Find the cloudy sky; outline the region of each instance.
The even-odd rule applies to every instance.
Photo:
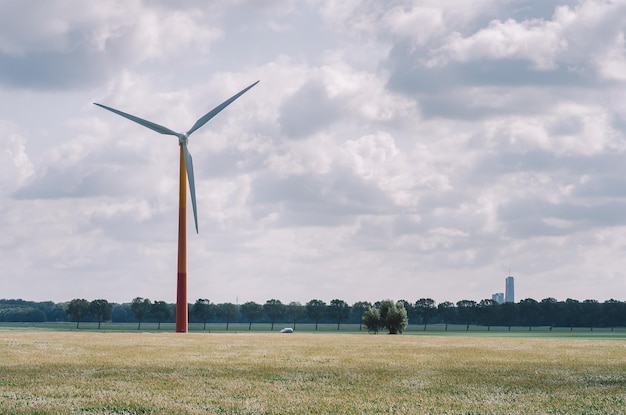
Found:
[[[516,279],[516,298],[626,300],[626,1],[581,0],[272,1],[248,0],[214,2],[35,0],[0,0],[0,298],[64,301],[80,298],[126,302],[137,296],[175,302],[178,195],[178,143],[175,137],[160,135],[91,104],[98,102],[185,132],[200,116],[252,82],[261,82],[192,136],[188,146],[194,157],[200,234],[189,221],[188,261],[190,302],[206,297],[214,302],[344,300],[348,302],[431,297],[437,301],[480,300],[502,290],[509,270]]]

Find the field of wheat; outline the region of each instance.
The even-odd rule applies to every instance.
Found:
[[[381,335],[314,333],[280,334],[274,333],[118,333],[35,331],[2,331],[0,335],[0,414],[128,414],[157,413],[202,414],[469,414],[626,414],[626,341],[620,340],[515,337]]]

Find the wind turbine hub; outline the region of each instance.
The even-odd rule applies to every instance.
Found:
[[[187,144],[188,142],[189,137],[188,136],[186,133],[180,133],[182,134],[178,134],[179,142],[181,144]]]

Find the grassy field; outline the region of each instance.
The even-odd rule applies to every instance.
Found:
[[[578,327],[571,329],[567,327],[555,327],[551,329],[547,326],[534,327],[529,331],[528,327],[513,326],[510,331],[508,327],[496,326],[491,327],[471,325],[468,332],[464,324],[455,325],[449,324],[447,332],[444,324],[432,324],[424,331],[423,325],[409,325],[404,334],[417,335],[436,335],[489,336],[556,337],[626,339],[626,327],[619,327],[614,329],[606,328],[598,328]],[[138,332],[136,322],[123,323],[117,322],[103,322],[99,330],[97,322],[81,322],[78,330],[75,322],[36,322],[14,323],[0,322],[0,331],[15,330],[88,331],[115,332]],[[249,323],[230,323],[228,330],[225,323],[207,323],[205,329],[203,323],[189,323],[189,332],[194,333],[267,333],[272,331],[270,323],[254,323],[249,331]],[[319,324],[317,331],[313,323],[298,323],[297,328],[298,333],[306,332],[317,333],[366,333],[366,327],[359,330],[359,324],[341,324],[339,331],[336,324]],[[175,331],[175,323],[161,323],[159,330],[157,323],[145,322],[141,324],[141,332],[169,333]],[[272,332],[277,332],[284,327],[293,327],[288,323],[276,323]]]
[[[341,333],[299,333],[287,335],[255,332],[177,334],[173,333],[22,330],[0,331],[0,414],[125,414],[158,413],[215,414],[474,414],[626,414],[626,341],[619,339],[478,335],[374,335]]]

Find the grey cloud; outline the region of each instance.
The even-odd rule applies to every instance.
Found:
[[[528,62],[514,60],[470,62],[466,63],[452,62],[443,67],[430,68],[411,64],[413,57],[398,57],[398,61],[392,64],[392,72],[387,85],[390,90],[416,98],[419,102],[421,110],[426,117],[441,117],[466,119],[523,112],[529,113],[536,112],[549,103],[547,101],[523,102],[525,96],[523,92],[512,96],[508,101],[521,104],[516,106],[502,106],[497,102],[483,102],[475,100],[476,87],[499,87],[511,94],[515,94],[515,90],[521,91],[526,87],[546,87],[550,86],[558,88],[568,87],[579,88],[599,85],[590,74],[590,71],[577,72],[561,67],[554,70],[539,71],[531,68]],[[472,90],[467,92],[466,88],[471,85]]]
[[[10,12],[25,17],[16,23],[0,16],[0,83],[15,88],[54,90],[76,89],[98,85],[106,81],[115,73],[149,59],[156,58],[150,49],[159,47],[149,43],[158,41],[152,37],[165,33],[162,29],[157,33],[144,33],[145,25],[138,24],[140,17],[136,12],[136,5],[129,4],[119,12],[113,11],[116,6],[108,4],[95,7],[85,2],[50,1],[46,2],[15,2]],[[163,55],[175,53],[194,44],[195,38],[180,38],[179,44],[166,45]],[[162,12],[153,5],[146,8],[154,14],[168,15],[166,10]]]
[[[593,175],[587,180],[575,189],[574,196],[585,198],[603,198],[608,197],[621,199],[626,197],[626,172],[623,172],[623,174],[618,176]]]
[[[552,171],[570,168],[577,162],[573,158],[565,157],[560,157],[553,153],[541,150],[531,150],[523,153],[505,152],[494,154],[486,155],[478,159],[470,177],[492,182],[494,178],[503,175],[529,171],[540,172]]]
[[[193,152],[194,162],[194,171],[199,178],[208,177],[227,177],[245,172],[248,173],[261,169],[265,159],[264,155],[253,151],[240,151],[234,148],[228,148],[215,153],[207,153],[198,155]]]
[[[42,52],[16,56],[0,54],[0,82],[14,87],[30,89],[65,89],[96,85],[109,75],[111,66],[100,54],[83,51],[72,51],[64,53]]]
[[[589,205],[576,204],[571,202],[558,204],[551,203],[544,200],[530,199],[521,200],[517,199],[502,205],[499,210],[499,218],[504,224],[508,235],[515,237],[530,238],[528,237],[567,235],[591,227],[626,226],[626,201],[618,201],[597,202]],[[550,225],[550,220],[559,220],[564,221],[564,225]]]
[[[506,18],[515,18],[516,20],[549,19],[553,16],[556,8],[560,6],[568,6],[573,7],[580,4],[580,0],[543,0],[540,2],[533,0],[518,0],[511,3],[512,8],[510,8]],[[504,19],[505,17],[503,16],[500,18]]]
[[[341,110],[340,103],[334,101],[329,98],[323,84],[316,81],[310,81],[295,93],[285,100],[281,106],[280,113],[278,121],[284,134],[291,138],[303,138],[328,127],[339,118]]]
[[[622,133],[624,138],[626,138],[626,114],[623,115],[619,114],[615,114],[613,119],[612,120],[612,127],[621,132]]]
[[[97,196],[131,194],[132,190],[128,185],[128,176],[119,172],[115,173],[104,167],[73,166],[72,168],[61,168],[52,166],[23,186],[15,191],[13,195],[16,199],[45,199],[68,198],[81,198]]]
[[[475,184],[492,182],[497,178],[503,175],[527,172],[548,173],[562,177],[577,185],[577,189],[584,189],[588,185],[578,185],[581,176],[588,176],[592,178],[599,177],[602,181],[612,177],[616,179],[626,176],[626,167],[623,162],[623,155],[619,153],[613,153],[590,155],[561,155],[542,150],[535,149],[524,152],[502,152],[483,156],[477,159],[476,163],[467,176],[470,180],[474,180]]]
[[[269,175],[261,176],[252,184],[253,192],[250,202],[258,218],[273,212],[280,213],[283,225],[293,225],[300,226],[305,225],[334,226],[347,221],[352,221],[355,215],[390,213],[398,210],[387,195],[374,184],[366,181],[347,172],[334,172],[333,174],[319,175],[300,175],[281,178]]]
[[[584,124],[579,117],[564,117],[560,119],[547,125],[547,132],[552,135],[574,135],[580,133],[584,128]]]
[[[390,61],[391,73],[387,86],[391,91],[412,97],[418,101],[423,116],[470,120],[515,114],[542,114],[554,103],[553,98],[547,97],[547,88],[552,87],[555,94],[563,99],[572,99],[578,90],[595,86],[609,86],[609,83],[597,81],[589,70],[579,72],[560,67],[554,70],[539,71],[531,68],[529,63],[519,60],[483,61],[463,63],[452,62],[442,67],[430,68],[412,63],[417,59],[408,55],[392,57]],[[564,131],[565,125],[554,125],[555,131]],[[566,127],[571,130],[576,127],[571,124]]]

